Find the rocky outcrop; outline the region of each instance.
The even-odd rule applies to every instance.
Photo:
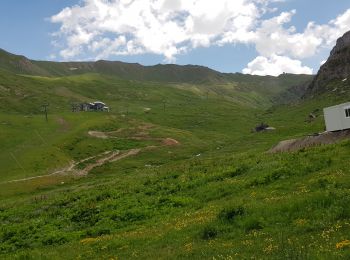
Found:
[[[340,91],[345,92],[344,87],[349,86],[350,82],[350,31],[345,33],[342,37],[338,39],[336,45],[331,52],[329,57],[325,64],[322,65],[318,73],[308,88],[306,92],[306,96],[312,96],[316,94],[321,94],[325,92],[332,91]]]

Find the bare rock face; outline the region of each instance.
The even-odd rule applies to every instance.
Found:
[[[309,86],[306,92],[306,96],[312,96],[316,94],[321,94],[325,92],[340,90],[336,87],[337,83],[342,82],[342,91],[345,91],[343,87],[350,84],[350,31],[345,33],[342,37],[338,39],[336,45],[331,52],[329,57],[325,64],[322,65],[318,73],[312,82]]]
[[[350,31],[346,33],[345,33],[342,37],[338,39],[336,45],[333,49],[330,54],[331,58],[333,56],[335,56],[345,48],[349,47],[350,45]]]

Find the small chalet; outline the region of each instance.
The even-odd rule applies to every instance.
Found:
[[[100,101],[95,101],[97,102],[88,103],[84,103],[80,104],[80,111],[102,111],[109,112],[109,107],[104,103]]]

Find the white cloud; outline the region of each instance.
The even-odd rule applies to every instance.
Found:
[[[239,38],[239,34],[246,34],[249,39],[249,32],[258,20],[267,4],[276,0],[218,0],[214,1],[198,0],[90,0],[85,0],[79,5],[65,8],[59,13],[51,17],[51,22],[61,24],[60,30],[55,34],[57,38],[63,40],[64,48],[61,52],[61,56],[65,59],[80,55],[89,50],[97,57],[101,56],[102,49],[96,46],[104,46],[108,41],[121,37],[125,37],[125,43],[116,45],[115,49],[109,48],[110,52],[103,50],[105,56],[121,53],[125,55],[139,53],[152,53],[162,55],[168,60],[173,60],[178,55],[192,48],[203,46],[208,47],[223,39],[223,35]]]
[[[350,9],[326,24],[320,25],[310,22],[304,30],[299,32],[290,24],[297,11],[282,12],[269,19],[263,19],[265,13],[273,14],[279,11],[275,8],[271,8],[270,4],[281,0],[217,0],[213,1],[205,0],[84,0],[78,5],[65,8],[59,13],[51,17],[51,22],[60,24],[60,30],[54,34],[56,46],[63,46],[58,54],[65,60],[92,56],[98,59],[107,58],[113,55],[131,55],[147,53],[162,55],[167,62],[175,62],[177,56],[194,48],[230,44],[249,44],[255,46],[259,57],[253,60],[244,71],[277,73],[277,65],[284,65],[282,72],[286,72],[307,71],[311,70],[301,64],[303,60],[313,56],[323,48],[330,49],[334,44],[336,39],[350,28]],[[270,69],[253,69],[260,64],[265,64]]]
[[[294,60],[284,56],[273,55],[268,58],[261,56],[259,56],[249,63],[247,67],[243,71],[243,73],[255,75],[268,75],[277,76],[285,72],[296,74],[311,74],[313,73],[312,69],[306,66],[302,66],[302,62],[298,60]]]
[[[318,52],[321,47],[330,47],[334,45],[337,38],[350,29],[350,10],[339,16],[327,24],[321,25],[317,25],[313,22],[309,23],[303,32],[299,33],[294,32],[297,30],[292,26],[288,27],[284,26],[291,22],[292,18],[296,13],[296,9],[289,12],[284,12],[277,16],[268,20],[262,21],[261,26],[257,28],[254,41],[257,50],[261,55],[268,56],[273,54],[282,55],[287,55],[295,58],[302,59],[314,56]]]
[[[329,49],[333,47],[337,38],[341,36],[350,29],[350,9],[340,15],[335,19],[326,24],[318,25],[313,22],[309,23],[303,32],[298,33],[293,26],[285,27],[291,20],[296,11],[284,12],[277,16],[267,20],[262,21],[260,26],[255,30],[254,35],[251,40],[260,56],[253,60],[242,72],[260,75],[266,74],[275,75],[282,72],[293,73],[303,73],[308,74],[313,73],[311,69],[302,65],[302,60],[314,56],[322,49]]]

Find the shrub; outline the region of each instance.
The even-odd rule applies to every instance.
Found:
[[[203,230],[201,236],[202,239],[207,240],[213,239],[218,236],[218,231],[216,227],[212,226],[206,226]]]
[[[56,233],[52,233],[54,234],[49,234],[47,238],[46,236],[42,241],[42,244],[45,245],[58,245],[66,243],[68,241],[66,237],[65,238],[62,234]]]
[[[245,231],[248,232],[254,230],[259,230],[263,229],[263,225],[262,222],[254,218],[250,218],[246,220],[243,224]]]
[[[98,222],[99,218],[99,214],[100,210],[94,206],[89,206],[87,207],[79,208],[71,218],[71,221],[81,224],[90,225],[90,226],[93,225]]]
[[[237,167],[232,170],[225,173],[226,176],[230,177],[234,177],[239,176],[246,173],[249,169],[249,167],[245,165],[241,165]]]
[[[239,206],[237,207],[228,208],[221,210],[222,211],[218,214],[218,218],[221,220],[231,222],[235,220],[238,216],[241,216],[245,214],[245,210],[242,206]]]

